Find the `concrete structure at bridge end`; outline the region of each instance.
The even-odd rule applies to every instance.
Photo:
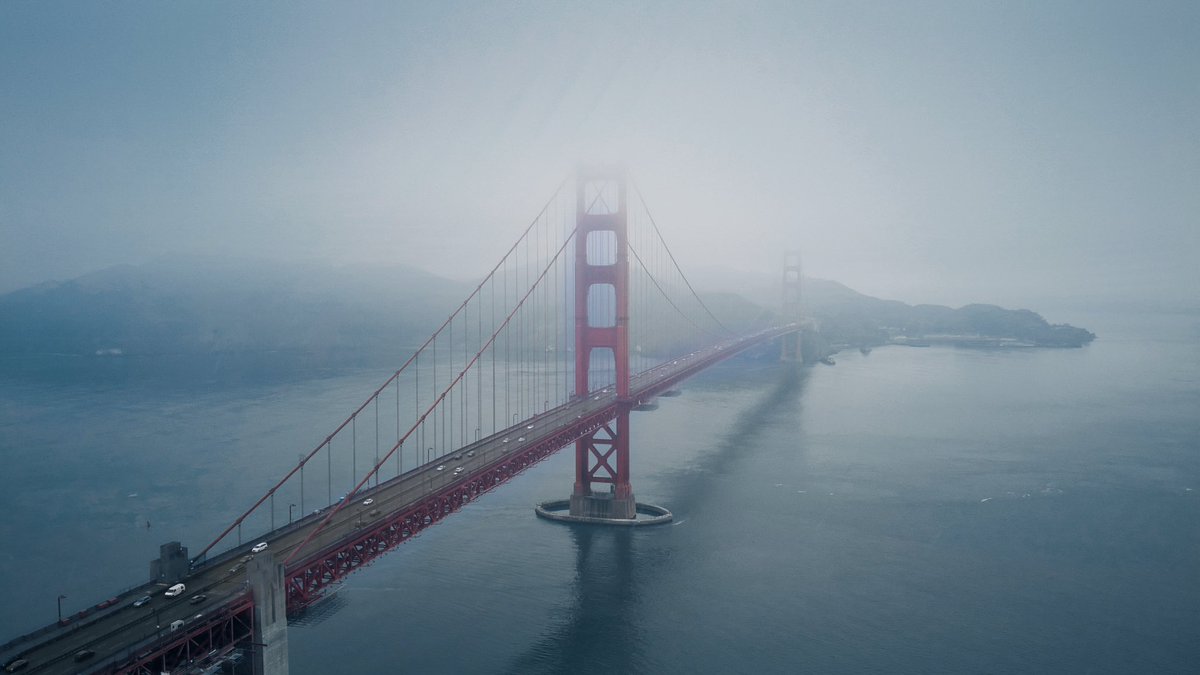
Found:
[[[154,582],[172,584],[184,578],[190,572],[188,550],[177,541],[173,541],[160,545],[160,557],[150,562],[150,581]]]
[[[257,555],[248,565],[247,571],[254,602],[254,674],[259,675],[288,675],[288,642],[286,596],[284,585],[284,566],[276,562],[269,550]]]

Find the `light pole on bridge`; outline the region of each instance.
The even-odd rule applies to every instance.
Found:
[[[64,594],[59,594],[57,599],[58,613],[58,623],[62,624],[62,616],[61,601],[68,597]]]
[[[296,505],[295,503],[291,503],[290,505],[289,503],[289,525],[292,523],[293,519],[293,510]]]

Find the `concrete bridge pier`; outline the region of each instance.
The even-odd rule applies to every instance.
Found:
[[[569,514],[586,519],[631,519],[636,518],[636,501],[632,492],[620,497],[613,492],[607,493],[571,494],[569,501]]]
[[[254,630],[255,646],[253,650],[254,674],[259,675],[288,675],[288,646],[286,600],[284,585],[284,566],[276,563],[273,554],[268,550],[256,555],[250,562],[247,570],[254,601]]]

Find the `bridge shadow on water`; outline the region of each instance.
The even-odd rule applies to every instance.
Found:
[[[657,536],[666,533],[661,527],[645,529],[574,524],[566,526],[575,545],[574,597],[561,624],[549,630],[501,672],[521,675],[532,673],[628,673],[649,672],[654,668],[644,655],[654,650],[653,636],[644,632],[638,621],[641,584],[653,584],[658,577],[671,574],[677,552]],[[768,425],[777,421],[780,411],[793,411],[806,383],[806,371],[799,366],[783,368],[778,380],[764,396],[738,416],[732,428],[715,443],[716,450],[701,457],[698,463],[667,478],[668,487],[676,496],[669,507],[687,514],[720,484],[713,477],[730,471],[748,445]],[[688,630],[684,624],[667,630]],[[648,544],[639,551],[638,542]]]
[[[515,660],[505,672],[515,674],[579,672],[636,672],[637,628],[630,611],[637,598],[637,587],[634,540],[636,535],[632,528],[611,528],[583,525],[568,525],[576,551],[573,602],[563,623],[541,638]]]
[[[771,425],[780,421],[779,416],[782,411],[794,411],[807,383],[809,370],[797,364],[781,364],[775,384],[758,400],[738,415],[729,430],[715,441],[713,451],[703,455],[692,465],[678,470],[664,482],[673,495],[669,507],[678,517],[686,517],[705,501],[708,493],[718,487],[719,482],[715,477],[729,474],[735,465],[745,458],[745,448],[752,447]]]
[[[287,617],[288,626],[298,626],[311,627],[316,626],[331,618],[343,609],[349,606],[349,600],[335,593],[323,598],[297,615]]]

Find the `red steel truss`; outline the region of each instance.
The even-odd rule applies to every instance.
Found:
[[[677,364],[665,364],[640,375],[633,396],[625,402],[614,400],[610,405],[575,419],[574,423],[555,429],[549,434],[532,438],[527,446],[392,514],[385,516],[357,535],[289,565],[285,571],[288,614],[301,611],[320,599],[326,590],[357,570],[483,495],[515,477],[529,467],[582,438],[595,438],[598,433],[612,435],[611,421],[619,410],[649,400],[715,363],[795,329],[791,326],[765,331],[715,347]]]
[[[253,635],[253,597],[246,593],[198,622],[186,626],[163,641],[152,639],[152,643],[127,662],[110,672],[134,675],[157,675],[211,660],[215,656],[229,652],[238,642],[250,642]]]
[[[290,566],[285,572],[288,613],[302,610],[320,598],[324,591],[354,571],[372,562],[381,555],[403,543],[485,493],[508,481],[531,466],[561,449],[581,436],[603,426],[612,414],[606,409],[591,415],[577,419],[574,424],[533,440],[524,448],[489,465],[397,512],[357,536]]]

